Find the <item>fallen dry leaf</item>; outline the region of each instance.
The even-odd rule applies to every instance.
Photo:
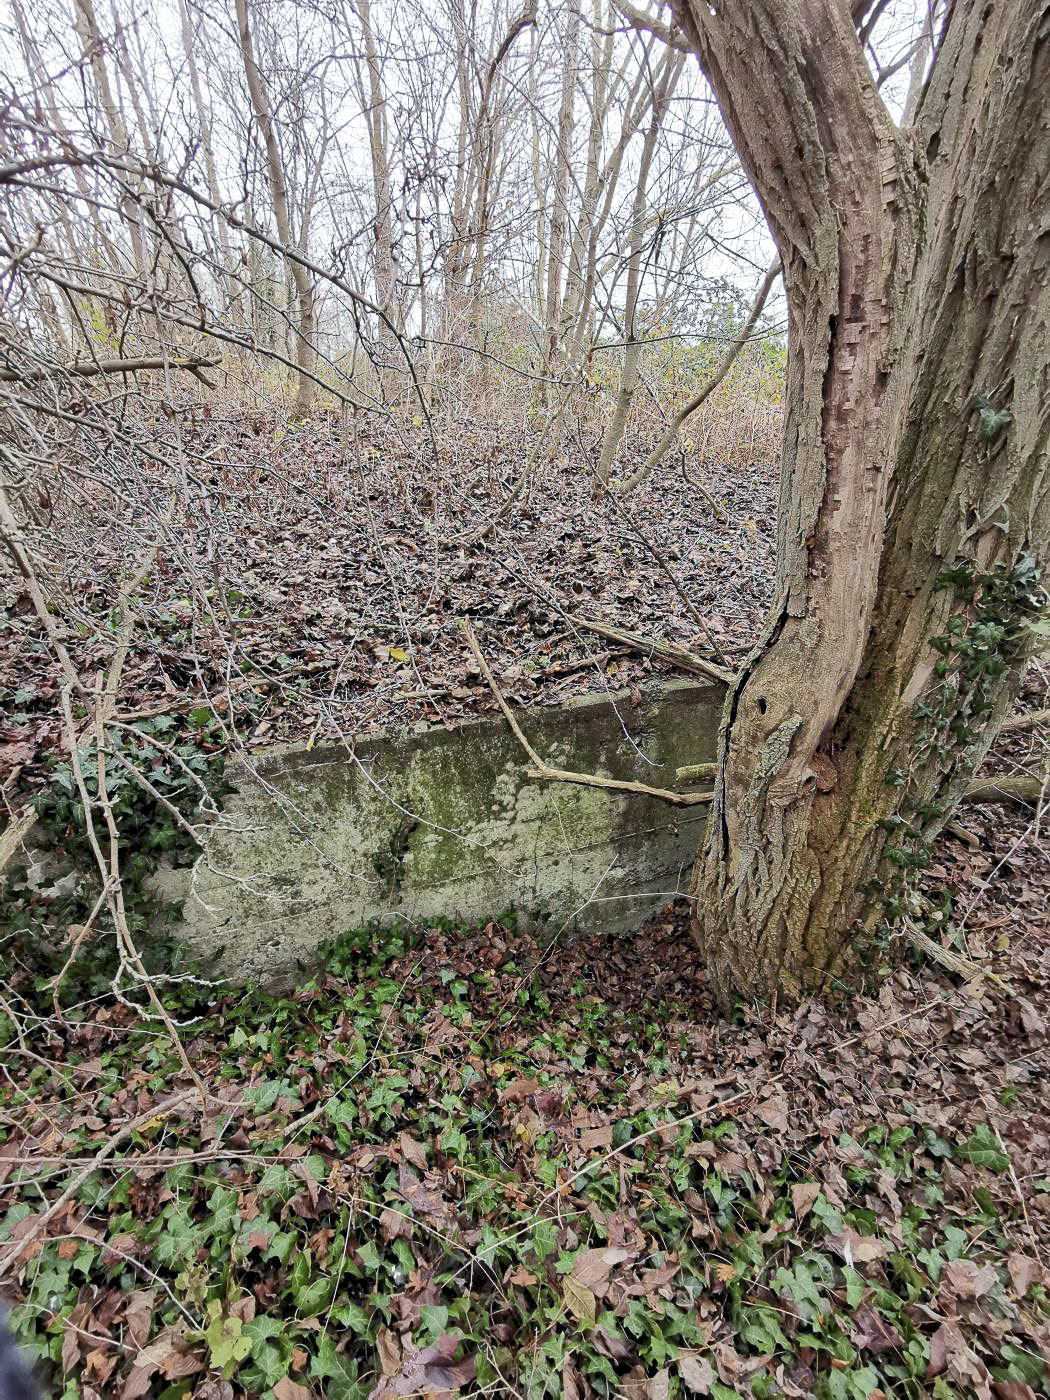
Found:
[[[821,1191],[820,1183],[812,1182],[801,1182],[792,1184],[791,1189],[792,1204],[796,1217],[799,1221],[803,1220],[812,1208]]]
[[[679,1356],[677,1363],[683,1381],[690,1391],[700,1395],[710,1395],[714,1377],[713,1369],[706,1358],[692,1354],[684,1354]]]
[[[613,1268],[631,1257],[631,1250],[607,1248],[586,1249],[577,1254],[572,1272],[573,1279],[588,1289],[601,1296]]]
[[[425,1172],[428,1167],[426,1152],[423,1144],[412,1137],[409,1133],[402,1131],[399,1136],[399,1144],[404,1158],[421,1171]]]
[[[563,1280],[563,1297],[568,1310],[581,1321],[594,1322],[596,1317],[596,1300],[593,1292],[570,1275]]]
[[[944,1277],[958,1296],[963,1299],[970,1300],[981,1297],[988,1293],[998,1280],[998,1276],[994,1266],[987,1264],[980,1266],[970,1259],[955,1259],[945,1264]]]
[[[275,1400],[311,1400],[312,1392],[309,1387],[298,1383],[286,1374],[273,1388]]]
[[[1038,1262],[1027,1256],[1013,1251],[1007,1258],[1007,1265],[1012,1285],[1018,1297],[1023,1298],[1031,1287],[1042,1279],[1042,1270]]]
[[[875,1355],[901,1348],[904,1344],[900,1334],[866,1303],[862,1302],[858,1307],[854,1315],[854,1328],[851,1338],[854,1345]]]

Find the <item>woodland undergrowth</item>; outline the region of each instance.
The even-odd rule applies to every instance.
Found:
[[[1050,1350],[1045,1264],[1050,1236],[1050,1117],[1047,1110],[1048,860],[1017,817],[976,816],[970,844],[945,839],[927,877],[955,884],[969,898],[968,939],[1009,976],[1009,992],[982,978],[968,985],[914,961],[881,967],[866,997],[836,1009],[811,1001],[794,1011],[742,1010],[721,1021],[688,944],[684,909],[669,908],[636,935],[560,941],[505,920],[476,931],[422,926],[350,933],[325,950],[322,972],[287,995],[168,986],[165,994],[208,1095],[202,1106],[165,1037],[127,1002],[99,992],[57,1016],[37,997],[31,969],[12,991],[37,1006],[33,1054],[12,1038],[5,1049],[0,1259],[18,1330],[59,1396],[221,1400],[425,1395],[802,1397],[991,1396],[1020,1400],[1046,1391]]]

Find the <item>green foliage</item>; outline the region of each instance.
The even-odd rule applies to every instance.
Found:
[[[981,442],[993,443],[1013,420],[1013,414],[1009,409],[994,410],[987,395],[979,392],[973,398],[973,409],[978,415],[978,431]]]
[[[223,779],[224,757],[202,746],[203,723],[195,711],[187,721],[165,714],[139,720],[131,729],[108,732],[104,785],[120,840],[120,869],[127,922],[150,971],[167,971],[174,951],[160,928],[178,917],[179,909],[163,903],[146,885],[163,861],[176,866],[189,864],[200,850],[192,826],[214,810],[229,790]],[[46,786],[32,798],[37,817],[31,838],[46,864],[46,873],[31,885],[25,866],[9,866],[0,889],[0,942],[22,995],[33,1001],[66,960],[70,932],[89,918],[103,885],[72,761],[51,757]],[[91,940],[70,972],[66,991],[75,999],[97,994],[109,986],[117,967],[116,934],[105,910],[96,916]],[[91,810],[95,837],[106,858],[109,850],[108,829],[97,803],[99,778],[95,741],[88,738],[78,750],[78,763]]]
[[[328,946],[325,974],[292,997],[227,996],[195,1031],[196,1055],[231,1107],[204,1136],[198,1118],[157,1115],[137,1143],[157,1164],[130,1170],[131,1156],[99,1168],[75,1195],[85,1234],[71,1249],[65,1235],[47,1240],[27,1266],[14,1322],[23,1340],[77,1388],[89,1384],[91,1341],[62,1355],[74,1310],[88,1302],[123,1328],[128,1297],[144,1299],[147,1357],[173,1357],[187,1397],[206,1377],[265,1400],[286,1380],[318,1396],[366,1398],[376,1384],[380,1358],[398,1334],[406,1357],[438,1349],[452,1367],[472,1362],[479,1390],[561,1397],[567,1367],[607,1400],[623,1394],[629,1367],[665,1380],[669,1397],[686,1397],[708,1376],[711,1396],[739,1393],[719,1380],[728,1353],[756,1398],[784,1395],[778,1377],[819,1398],[924,1395],[930,1335],[951,1265],[1001,1261],[1012,1245],[988,1198],[944,1209],[943,1161],[972,1173],[1003,1171],[1001,1144],[986,1124],[955,1143],[920,1125],[876,1125],[824,1141],[820,1152],[838,1161],[834,1204],[809,1179],[813,1165],[782,1149],[775,1134],[741,1147],[740,1124],[729,1117],[682,1123],[682,1005],[654,998],[641,1016],[608,1006],[585,977],[556,1005],[535,976],[508,961],[498,993],[490,973],[444,963],[418,931],[373,929],[351,932]],[[644,1093],[633,1071],[607,1080],[601,1108],[623,1150],[614,1161],[600,1147],[570,1191],[566,1163],[573,1114],[593,1105],[586,1066],[626,1061],[646,1069]],[[992,1356],[996,1378],[1045,1385],[1042,1361],[1007,1328],[1006,1271],[994,1263],[996,1286],[981,1299],[995,1335],[1013,1339]],[[103,1038],[102,1049],[84,1044],[72,1058],[94,1055],[95,1100],[106,1103],[150,1068],[141,1037]],[[75,1116],[62,1147],[81,1158],[97,1150]],[[0,1222],[0,1244],[31,1212],[20,1202]],[[884,1232],[875,1197],[904,1199]],[[33,1169],[16,1167],[12,1180],[36,1201]],[[712,1349],[712,1319],[720,1319],[720,1363]],[[413,985],[412,970],[427,961],[428,980]],[[813,1204],[801,1212],[795,1193],[801,1187]],[[312,1124],[302,1120],[311,1101],[321,1108]],[[168,1394],[158,1369],[151,1393]],[[106,1393],[122,1390],[117,1371]]]
[[[935,591],[952,593],[953,609],[943,633],[930,638],[930,645],[937,654],[932,682],[914,710],[916,723],[911,771],[893,770],[886,781],[901,792],[895,813],[880,823],[889,835],[883,853],[895,876],[884,895],[883,906],[888,926],[919,909],[915,897],[918,878],[933,863],[930,833],[938,828],[946,810],[942,803],[918,794],[931,791],[946,793],[958,775],[971,773],[1006,674],[1027,656],[1034,634],[1043,626],[1048,604],[1038,562],[1025,551],[1011,564],[1001,563],[982,574],[970,560],[959,560],[936,578]],[[925,917],[931,934],[950,928],[951,899],[947,894],[941,906]]]

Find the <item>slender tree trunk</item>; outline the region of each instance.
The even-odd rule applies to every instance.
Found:
[[[721,996],[796,993],[845,973],[893,898],[897,866],[887,830],[904,824],[925,838],[935,833],[985,752],[1018,687],[1016,656],[986,688],[984,714],[968,715],[964,690],[940,675],[932,639],[973,622],[973,608],[936,585],[961,558],[982,571],[1016,568],[1026,551],[1043,558],[1050,538],[1050,244],[1050,141],[1044,104],[1050,85],[1050,11],[1045,0],[995,0],[952,8],[913,129],[897,130],[876,93],[846,8],[832,0],[744,0],[730,8],[682,0],[676,14],[707,73],[782,255],[789,309],[789,353],[776,604],[729,697],[721,733],[716,794],[693,884],[695,933]],[[955,706],[953,752],[923,744],[916,708],[934,695]],[[978,394],[989,395],[991,408],[974,412]]]
[[[471,337],[475,344],[480,344],[482,332],[482,300],[493,202],[498,198],[499,184],[497,169],[505,132],[505,125],[495,96],[500,67],[522,32],[536,25],[537,0],[527,0],[522,9],[509,24],[488,65],[480,87],[479,107],[473,144],[477,173],[477,191],[470,225],[474,237],[473,260],[470,279]],[[487,362],[483,360],[481,370],[482,383],[487,378]]]
[[[618,391],[612,414],[607,423],[596,471],[598,482],[606,483],[626,428],[628,414],[639,379],[642,348],[638,338],[637,314],[643,271],[643,239],[648,220],[647,199],[649,174],[661,126],[684,62],[684,56],[669,49],[665,54],[661,72],[655,77],[651,118],[643,145],[633,202],[624,315],[624,338],[626,342]]]
[[[91,70],[93,82],[106,123],[107,132],[114,154],[121,156],[128,155],[130,148],[126,124],[114,95],[105,61],[103,41],[92,0],[74,0],[74,15],[76,30],[81,43],[84,56]],[[148,283],[150,274],[149,257],[142,225],[141,210],[135,199],[125,195],[121,202],[121,211],[127,223],[136,273],[141,282]]]
[[[222,205],[222,196],[214,154],[210,117],[203,96],[197,59],[198,36],[195,32],[188,0],[179,0],[180,29],[190,86],[198,123],[209,197],[215,205]],[[220,258],[225,276],[219,280],[224,289],[236,325],[244,326],[243,289],[235,274],[235,261],[226,220],[220,218],[215,220],[221,252]]]
[[[376,302],[396,323],[400,325],[395,296],[396,274],[393,234],[393,202],[389,168],[386,105],[381,63],[372,25],[369,0],[356,0],[356,6],[364,37],[368,85],[365,115],[368,132],[375,207],[375,217],[373,223]],[[380,340],[389,339],[380,326]]]
[[[552,210],[550,220],[550,238],[547,256],[547,285],[545,303],[547,344],[545,360],[546,373],[550,374],[559,349],[564,289],[565,257],[568,237],[569,205],[574,103],[578,63],[578,41],[581,15],[579,3],[570,3],[568,16],[559,118]]]
[[[306,252],[301,233],[299,239],[293,238],[285,168],[274,127],[266,83],[255,56],[248,9],[249,0],[234,0],[244,69],[255,118],[263,138],[266,160],[267,175],[278,238],[286,247]],[[292,260],[290,268],[296,299],[295,358],[299,371],[295,410],[302,417],[308,413],[312,403],[314,384],[312,376],[316,358],[314,347],[316,328],[316,312],[313,286],[309,272],[299,263]]]

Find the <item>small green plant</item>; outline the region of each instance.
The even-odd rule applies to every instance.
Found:
[[[896,812],[881,823],[889,835],[883,855],[897,875],[883,901],[888,926],[918,913],[917,883],[932,861],[931,833],[937,830],[946,808],[936,795],[947,794],[959,774],[968,775],[983,754],[983,740],[1006,673],[1023,661],[1035,632],[1042,627],[1048,603],[1038,562],[1025,551],[1011,564],[1001,563],[982,574],[970,560],[960,560],[937,576],[935,591],[951,591],[954,606],[943,633],[929,639],[937,655],[932,683],[914,709],[916,724],[911,770],[894,769],[886,780],[901,792]],[[938,908],[926,911],[925,920],[931,933],[950,927],[951,897],[946,894]]]
[[[108,735],[105,762],[106,793],[120,840],[120,868],[125,916],[150,972],[167,970],[173,951],[161,928],[177,919],[180,910],[151,891],[148,881],[164,861],[178,867],[192,862],[199,850],[194,824],[207,818],[230,790],[223,779],[224,757],[202,745],[201,725],[160,714]],[[32,798],[37,817],[32,836],[42,866],[33,881],[25,864],[9,867],[0,890],[0,945],[8,966],[7,979],[16,978],[22,995],[31,1001],[43,996],[45,985],[65,963],[71,936],[89,919],[102,889],[102,878],[89,831],[88,820],[72,761],[54,756],[48,765],[47,784]],[[115,931],[105,910],[96,915],[91,935],[70,970],[66,992],[75,999],[98,994],[110,984],[118,965]],[[98,807],[98,762],[93,738],[78,749],[78,761],[89,802],[96,839],[108,853],[107,827]]]

